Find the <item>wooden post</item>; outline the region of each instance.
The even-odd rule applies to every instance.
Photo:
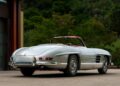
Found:
[[[11,15],[12,13],[11,18],[11,29],[10,27],[11,31],[11,54],[15,49],[16,51],[17,45],[17,6],[16,8],[17,4],[16,6],[16,0],[11,0],[12,4],[11,2]]]
[[[18,21],[17,26],[18,30],[17,28],[18,32],[17,30],[18,35],[17,33],[18,37],[17,39],[18,41],[18,47],[22,47],[23,45],[23,24],[24,26],[23,21],[23,11],[21,5],[22,4],[23,4],[22,0],[18,0],[17,3],[17,23]]]
[[[21,47],[21,38],[22,40],[21,35],[21,28],[24,28],[20,26],[22,26],[21,21],[22,21],[21,16],[21,2],[20,4],[21,0],[9,0],[7,1],[11,4],[9,4],[10,8],[10,25],[11,23],[10,28],[10,39],[11,43],[10,44],[11,50],[10,51],[12,55],[13,51],[14,51],[18,48]]]
[[[24,12],[22,10],[20,13],[20,31],[19,29],[20,33],[20,39],[19,37],[20,41],[20,47],[23,47],[24,45],[24,19],[23,21],[24,17]]]

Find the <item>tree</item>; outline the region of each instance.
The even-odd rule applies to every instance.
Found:
[[[116,32],[118,35],[119,38],[120,36],[120,7],[116,7],[113,11],[112,15],[111,16],[111,30]]]

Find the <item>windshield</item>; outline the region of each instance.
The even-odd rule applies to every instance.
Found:
[[[58,43],[62,44],[71,45],[84,46],[81,40],[77,38],[53,38],[51,41],[51,43]]]

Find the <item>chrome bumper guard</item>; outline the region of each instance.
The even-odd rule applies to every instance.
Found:
[[[36,63],[32,62],[18,62],[14,63],[12,60],[10,63],[9,61],[9,65],[14,68],[25,67],[32,67],[45,66],[51,68],[66,68],[67,64],[68,63],[64,63],[50,62],[34,62]]]

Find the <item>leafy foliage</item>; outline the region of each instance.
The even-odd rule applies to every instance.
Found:
[[[52,36],[65,35],[77,35],[83,37],[88,47],[94,47],[103,48],[109,50],[113,55],[113,60],[116,65],[120,65],[120,59],[118,59],[120,55],[119,54],[120,48],[120,44],[119,40],[120,36],[120,25],[119,27],[120,21],[120,1],[118,0],[24,0],[25,18],[24,20],[25,24],[25,46],[31,46],[43,43],[49,42],[50,38],[54,37]]]

